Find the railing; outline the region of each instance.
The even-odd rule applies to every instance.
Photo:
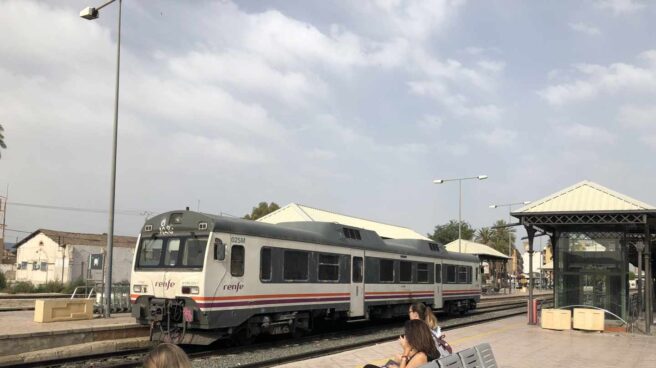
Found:
[[[131,310],[130,297],[130,284],[116,284],[112,286],[110,313],[128,312]],[[95,299],[94,306],[94,312],[98,314],[104,314],[105,306],[104,299],[104,295],[102,292],[98,292],[95,290],[104,290],[102,283],[99,283],[94,286],[80,286],[76,287],[70,299],[77,298]]]

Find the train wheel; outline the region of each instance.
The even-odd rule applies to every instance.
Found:
[[[245,346],[249,345],[253,343],[255,337],[247,332],[249,331],[247,330],[249,329],[246,328],[239,330],[233,337],[234,340],[238,345]]]

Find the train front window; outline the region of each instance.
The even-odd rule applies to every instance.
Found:
[[[144,239],[141,244],[138,264],[141,266],[156,266],[160,265],[163,243],[163,239]]]
[[[187,268],[202,269],[204,262],[207,243],[208,238],[184,237],[177,237],[173,238],[151,238],[142,240],[138,250],[137,264],[136,268]]]

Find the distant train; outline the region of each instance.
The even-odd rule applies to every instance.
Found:
[[[219,338],[232,337],[246,341],[259,334],[301,334],[309,331],[319,322],[335,320],[388,318],[407,314],[408,304],[419,301],[451,313],[462,313],[475,308],[481,294],[478,256],[447,252],[442,245],[422,240],[402,240],[382,239],[376,232],[335,223],[313,222],[291,222],[274,225],[189,211],[172,211],[148,219],[140,234],[133,264],[131,284],[132,313],[140,324],[151,325],[151,338],[189,344],[208,344]]]

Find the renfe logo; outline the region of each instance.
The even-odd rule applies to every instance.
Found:
[[[231,284],[225,285],[223,286],[223,290],[229,291],[233,291],[234,289],[235,293],[237,293],[242,289],[244,288],[244,285],[239,282],[236,284]]]
[[[164,282],[157,282],[155,283],[155,287],[162,287],[166,289],[164,290],[168,290],[171,288],[175,286],[175,282],[171,281],[172,280],[168,280]]]

